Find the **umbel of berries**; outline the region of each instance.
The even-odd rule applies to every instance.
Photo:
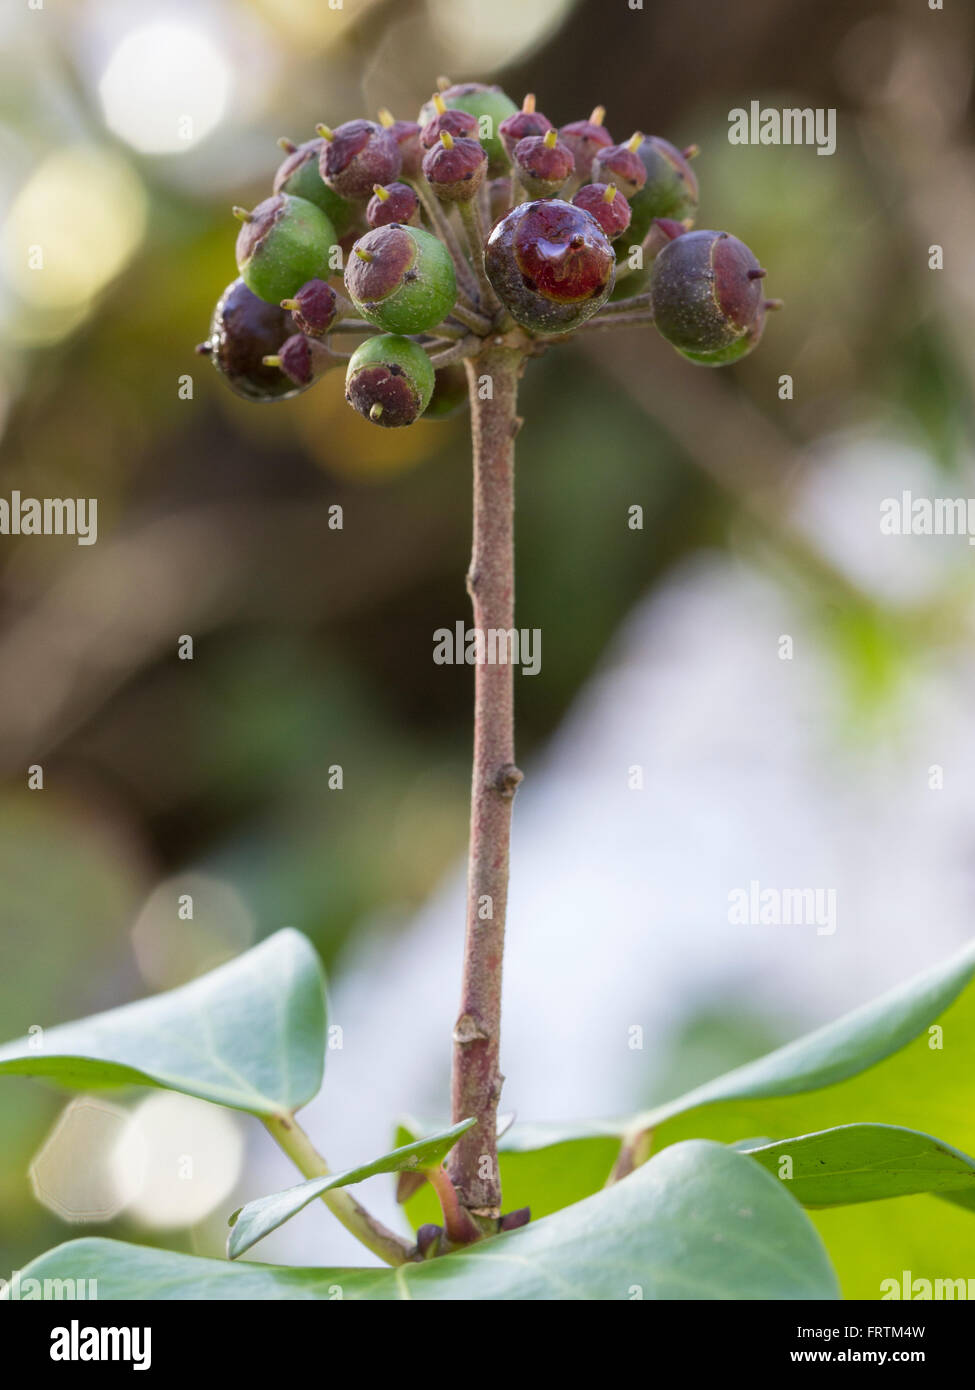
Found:
[[[507,214],[491,231],[485,253],[486,272],[501,301],[519,324],[538,335],[551,335],[574,329],[593,316],[607,299],[615,280],[615,255],[609,240],[594,219],[585,211],[559,199],[523,203]]]
[[[761,334],[766,306],[762,283],[765,273],[748,247],[735,237],[721,231],[701,230],[683,234],[665,244],[653,263],[650,292],[655,324],[662,335],[690,360],[705,365],[722,365],[737,360],[753,349]]]
[[[453,307],[457,292],[454,266],[449,251],[434,235],[420,228],[393,224],[370,231],[355,244],[346,266],[345,282],[348,293],[363,319],[388,332],[403,334],[423,333],[441,322]]]

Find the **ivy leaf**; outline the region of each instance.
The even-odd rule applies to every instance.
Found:
[[[290,1268],[209,1260],[95,1238],[71,1242],[37,1258],[21,1272],[17,1297],[43,1297],[45,1279],[97,1280],[98,1300],[139,1299],[504,1300],[810,1300],[837,1299],[838,1284],[818,1235],[795,1199],[755,1161],[720,1144],[693,1142],[675,1145],[620,1182],[548,1218],[437,1259],[383,1270]]]
[[[399,1148],[369,1163],[344,1172],[311,1179],[288,1189],[249,1202],[230,1218],[232,1228],[228,1241],[228,1255],[232,1260],[238,1257],[271,1232],[279,1227],[328,1190],[355,1184],[378,1174],[409,1171],[421,1172],[438,1167],[460,1136],[477,1122],[472,1117],[443,1132]]]
[[[776,1142],[764,1140],[734,1147],[749,1154],[772,1174],[781,1177],[783,1159],[790,1160],[791,1173],[783,1181],[792,1195],[806,1207],[826,1207],[873,1201],[922,1193],[933,1193],[954,1201],[969,1202],[975,1195],[975,1159],[920,1131],[883,1124],[851,1124]]]
[[[175,990],[45,1031],[39,1038],[26,1038],[0,1047],[0,1072],[46,1077],[68,1087],[88,1089],[106,1086],[150,1085],[172,1090],[262,1116],[293,1112],[319,1092],[323,1073],[326,1029],[324,975],[314,947],[299,932],[286,928],[227,964]]]

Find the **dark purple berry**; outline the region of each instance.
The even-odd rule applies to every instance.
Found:
[[[278,400],[298,394],[293,384],[279,369],[265,364],[265,356],[275,354],[295,329],[290,315],[277,304],[269,303],[255,295],[240,278],[226,288],[214,311],[209,338],[196,349],[199,353],[208,357],[235,394],[254,402]]]
[[[626,144],[611,145],[599,150],[593,158],[591,176],[593,182],[613,183],[627,199],[632,198],[646,184],[647,172],[638,152],[643,141],[643,136],[636,132]]]
[[[436,194],[443,202],[466,202],[473,198],[483,182],[487,172],[488,156],[478,141],[466,138],[454,138],[445,129],[436,144],[428,150],[423,160],[423,173]]]
[[[630,224],[631,216],[630,204],[614,185],[595,183],[586,185],[575,194],[572,201],[575,206],[583,208],[596,220],[609,240],[613,241],[624,233]]]
[[[583,182],[589,182],[593,160],[599,150],[613,144],[613,139],[603,124],[605,116],[605,108],[597,105],[588,120],[581,120],[569,123],[559,129],[559,139],[570,148],[574,157],[576,178]]]
[[[513,161],[515,175],[529,196],[539,198],[553,197],[559,192],[574,169],[575,163],[572,151],[558,139],[557,132],[553,129],[542,136],[526,136],[514,148]]]
[[[334,290],[323,280],[315,278],[309,281],[299,289],[294,297],[283,300],[281,307],[291,312],[295,326],[300,333],[315,337],[321,337],[328,333],[338,314],[338,299]]]
[[[339,126],[334,131],[319,125],[318,130],[324,141],[320,159],[320,173],[324,181],[341,196],[352,199],[367,199],[376,184],[386,185],[396,179],[401,169],[402,159],[400,148],[390,130],[372,121],[356,119]]]
[[[536,110],[534,94],[527,94],[521,109],[502,120],[499,127],[499,134],[509,159],[513,159],[515,147],[521,139],[535,135],[543,135],[553,128],[552,122],[543,114]]]
[[[615,278],[615,257],[609,241],[596,222],[586,212],[560,199],[521,203],[497,223],[488,239],[485,255],[486,270],[493,287],[514,318],[525,327],[538,334],[554,334],[575,328],[595,313],[610,294]]]
[[[373,198],[369,202],[366,212],[366,219],[369,227],[374,228],[395,223],[419,225],[419,200],[414,190],[407,183],[395,182],[384,188],[380,185],[376,185]]]
[[[698,354],[722,353],[740,342],[755,326],[763,308],[763,270],[746,244],[724,232],[700,230],[681,234],[662,248],[653,264],[650,286],[655,325],[664,337],[682,352]]]

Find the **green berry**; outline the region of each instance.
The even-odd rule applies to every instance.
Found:
[[[393,428],[413,424],[430,404],[435,382],[435,372],[428,356],[416,342],[401,336],[384,334],[368,339],[355,351],[348,364],[346,379],[346,400],[365,418],[383,427]]]
[[[345,270],[345,282],[348,293],[362,317],[379,328],[391,333],[412,334],[428,331],[445,318],[456,300],[456,280],[453,262],[445,246],[435,237],[421,228],[391,224],[370,231],[354,245]]]
[[[292,142],[282,139],[279,143],[286,152],[286,157],[276,172],[273,185],[273,193],[284,193],[303,198],[319,207],[331,221],[337,237],[341,238],[359,222],[360,210],[355,204],[342,197],[327,185],[321,177],[319,166],[324,139],[318,138],[296,146]]]
[[[282,299],[292,297],[308,280],[329,275],[328,259],[336,240],[333,224],[324,212],[306,199],[279,193],[261,203],[252,212],[236,209],[243,222],[236,244],[237,264],[244,281],[253,292],[266,301],[279,305]]]

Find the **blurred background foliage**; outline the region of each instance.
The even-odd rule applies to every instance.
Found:
[[[274,141],[386,107],[412,118],[437,78],[497,80],[563,124],[603,102],[616,139],[638,128],[700,146],[701,226],[727,227],[755,247],[787,309],[771,323],[761,350],[728,374],[688,368],[650,331],[592,338],[531,365],[524,387],[518,502],[519,622],[545,632],[544,676],[518,684],[519,756],[528,760],[553,731],[630,610],[680,559],[704,546],[739,546],[760,557],[830,630],[849,679],[851,719],[885,698],[901,664],[928,641],[955,640],[965,627],[951,603],[891,610],[870,598],[787,519],[789,499],[821,438],[882,419],[950,475],[961,470],[971,445],[975,293],[971,10],[883,0],[851,7],[842,0],[700,0],[630,9],[624,0],[347,0],[336,10],[322,0],[49,0],[5,6],[0,21],[0,493],[99,497],[99,544],[2,537],[0,558],[0,1032],[5,1038],[179,982],[286,922],[309,933],[330,965],[359,922],[397,932],[464,852],[469,781],[471,672],[430,662],[431,632],[466,616],[469,473],[466,417],[399,432],[375,431],[346,408],[336,376],[286,406],[257,408],[234,398],[194,352],[220,290],[234,276],[231,206],[265,197],[278,156]],[[30,1082],[6,1082],[0,1093],[0,1270],[14,1268],[69,1229],[31,1196],[25,1170],[63,1102]],[[727,111],[750,102],[839,108],[838,152],[728,145]],[[763,1046],[758,1023],[705,1016],[679,1056],[682,1084]],[[188,874],[202,875],[195,931],[178,935],[171,903]],[[197,112],[191,139],[173,140],[172,112]],[[620,521],[633,502],[644,506],[645,531],[629,533]],[[46,247],[45,273],[26,269],[28,244]],[[26,767],[44,765],[44,794],[26,790]],[[795,376],[796,401],[778,401],[780,374]],[[928,270],[928,245],[945,245],[945,270]],[[181,633],[195,639],[193,663],[176,659]],[[344,531],[327,530],[328,506],[344,507]],[[343,793],[328,790],[331,764],[345,770]],[[183,373],[193,375],[193,399],[177,395]]]

